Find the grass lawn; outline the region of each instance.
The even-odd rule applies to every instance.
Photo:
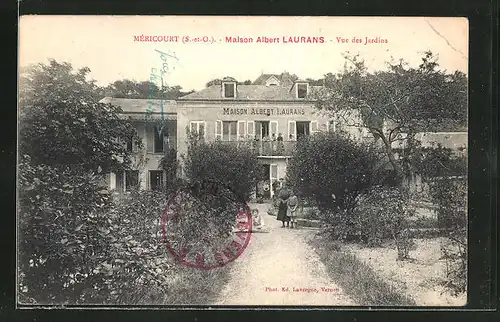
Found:
[[[456,296],[452,295],[449,290],[444,287],[446,267],[444,261],[440,259],[440,238],[420,239],[415,239],[415,248],[410,253],[411,260],[405,261],[397,261],[397,251],[395,246],[389,243],[383,247],[375,247],[371,248],[353,244],[342,245],[331,241],[326,237],[319,236],[310,242],[327,268],[331,278],[335,281],[360,305],[373,306],[460,306],[466,304],[466,293]]]
[[[387,282],[385,278],[379,275],[371,266],[367,264],[352,253],[339,248],[339,245],[331,241],[326,237],[319,236],[311,241],[311,244],[327,268],[329,274],[332,279],[341,286],[345,293],[351,297],[358,305],[367,306],[412,306],[416,304],[415,301],[401,290]]]

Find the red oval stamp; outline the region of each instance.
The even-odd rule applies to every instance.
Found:
[[[186,266],[206,270],[219,268],[236,259],[243,253],[249,243],[252,229],[252,218],[250,209],[244,201],[225,187],[215,182],[205,182],[186,188],[181,188],[168,199],[162,218],[162,228],[163,240],[170,254],[180,263]]]

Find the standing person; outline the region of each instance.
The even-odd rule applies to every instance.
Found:
[[[285,186],[280,189],[279,194],[279,204],[278,211],[277,220],[282,221],[282,225],[283,224],[281,228],[285,228],[285,221],[288,228],[290,219],[287,214],[287,201],[290,196],[290,192]]]
[[[278,155],[283,155],[284,151],[284,145],[282,133],[279,133],[277,139],[277,149]]]
[[[291,224],[290,228],[294,228],[294,224],[295,224],[295,228],[297,228],[296,213],[297,213],[298,203],[298,199],[296,195],[294,193],[292,189],[290,192],[290,196],[287,201],[287,206]]]

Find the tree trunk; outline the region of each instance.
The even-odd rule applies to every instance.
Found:
[[[392,166],[396,176],[399,178],[401,175],[402,171],[399,165],[396,160],[390,143],[384,134],[380,135],[380,136],[384,144],[384,148],[390,162]]]

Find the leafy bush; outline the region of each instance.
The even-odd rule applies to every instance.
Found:
[[[398,252],[398,260],[409,259],[409,252],[413,244],[409,234],[410,219],[415,216],[416,211],[410,204],[409,194],[404,189],[391,187],[391,188],[378,187],[371,190],[363,199],[355,210],[357,222],[357,228],[361,241],[371,246],[378,246],[389,239],[395,242]]]
[[[160,168],[165,171],[166,175],[166,181],[164,186],[168,187],[172,185],[176,180],[177,171],[178,163],[177,156],[177,152],[175,149],[171,148],[164,153],[164,155],[160,161]]]
[[[411,162],[416,172],[422,176],[424,180],[431,180],[437,177],[462,176],[467,175],[467,164],[466,155],[456,154],[452,149],[443,147],[439,144],[432,147],[420,148],[419,153],[414,154]]]
[[[233,192],[245,200],[249,200],[255,188],[257,179],[257,174],[260,169],[257,158],[249,146],[245,145],[237,145],[232,142],[225,142],[217,141],[208,143],[195,136],[190,136],[187,155],[184,157],[185,173],[187,178],[190,182],[211,181],[216,181],[232,190]]]
[[[19,290],[25,299],[39,303],[62,303],[66,301],[74,303],[81,300],[80,295],[85,287],[99,287],[103,281],[93,273],[94,267],[109,255],[108,244],[101,237],[99,230],[106,225],[107,217],[103,214],[109,210],[110,204],[107,190],[100,186],[101,177],[90,172],[73,170],[66,168],[57,168],[47,165],[31,165],[29,156],[22,156],[19,166],[19,269]]]
[[[161,227],[161,218],[166,202],[167,196],[161,191],[141,191],[133,190],[127,198],[119,201],[107,214],[106,225],[99,228],[99,238],[109,246],[107,257],[98,263],[92,272],[102,278],[103,282],[102,286],[109,291],[101,301],[110,303],[133,304],[140,300],[144,293],[159,294],[164,293],[164,288],[169,282],[173,274],[173,262],[166,253],[162,242]],[[94,291],[88,290],[90,296]]]
[[[96,83],[88,80],[89,68],[74,71],[70,63],[58,63],[52,59],[48,64],[37,64],[22,70],[20,77],[19,142],[20,159],[19,166],[19,292],[24,301],[43,303],[85,302],[82,296],[84,288],[102,288],[102,278],[93,272],[94,268],[109,255],[109,245],[101,238],[100,229],[106,229],[107,221],[106,213],[111,209],[111,201],[104,183],[104,172],[127,170],[131,165],[131,153],[127,148],[126,141],[133,140],[140,148],[142,144],[132,124],[120,117],[121,108],[99,102]]]
[[[356,206],[356,198],[382,179],[379,169],[379,160],[374,149],[369,145],[358,143],[349,138],[333,133],[320,133],[298,142],[297,152],[289,162],[287,169],[287,182],[302,199],[309,199],[315,203],[319,209],[332,211],[338,209],[342,211],[350,211]]]
[[[438,204],[438,226],[446,232],[447,239],[443,242],[441,249],[443,258],[446,262],[448,283],[447,284],[453,291],[458,293],[466,291],[467,277],[467,217],[466,213],[467,209],[467,185],[466,178],[449,178],[434,181],[430,186],[431,194],[434,203]]]
[[[320,215],[318,209],[309,207],[304,207],[303,209],[304,213],[302,215],[303,218],[307,219],[311,219],[316,220],[320,218]]]
[[[415,161],[417,171],[429,184],[429,192],[431,200],[437,207],[438,221],[438,226],[445,235],[446,238],[442,244],[441,251],[446,264],[448,281],[447,286],[455,292],[465,292],[467,281],[466,275],[467,253],[467,161],[465,155],[457,155],[451,150],[438,145],[433,147],[422,150],[421,157]]]
[[[410,204],[409,195],[402,188],[386,187],[375,187],[367,193],[360,197],[359,203],[352,212],[344,211],[340,211],[328,214],[326,220],[329,224],[329,230],[332,238],[336,240],[360,242],[369,246],[381,246],[384,242],[393,240],[398,250],[398,259],[402,260],[409,258],[409,252],[413,244],[409,234],[410,220],[415,214],[415,210]]]
[[[438,219],[438,226],[443,229],[456,232],[461,231],[465,231],[466,225],[467,197],[467,185],[466,178],[441,178],[430,183],[430,192],[432,200],[438,207],[437,209]]]

